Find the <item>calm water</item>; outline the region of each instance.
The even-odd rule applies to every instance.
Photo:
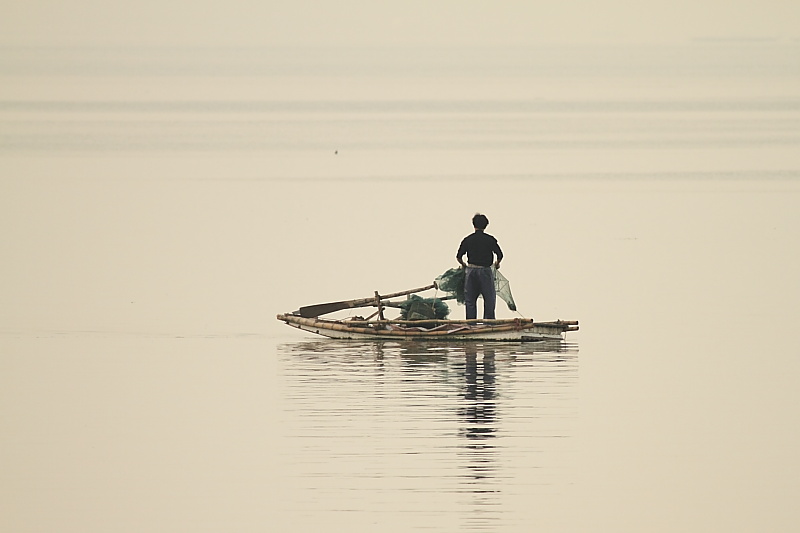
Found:
[[[800,56],[795,45],[770,43],[647,48],[451,50],[0,49],[0,302],[0,529],[11,531],[468,531],[785,531],[798,522],[800,346],[791,325],[800,319]],[[453,265],[455,249],[476,210],[486,212],[507,257],[503,267],[522,315],[581,320],[581,330],[560,344],[345,343],[325,341],[284,327],[273,316],[303,305],[420,287]]]
[[[279,345],[282,416],[280,422],[287,478],[281,484],[285,506],[282,512],[303,530],[324,522],[328,527],[367,530],[378,526],[392,530],[488,530],[524,528],[528,518],[538,518],[539,512],[520,516],[518,502],[530,498],[542,505],[556,494],[565,494],[576,482],[574,436],[577,414],[578,357],[575,348],[567,345],[544,346],[473,344],[460,345],[388,344],[340,344],[314,341]]]

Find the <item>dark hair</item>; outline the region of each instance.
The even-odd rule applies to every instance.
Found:
[[[488,218],[484,215],[479,213],[474,215],[472,219],[473,227],[479,229],[483,230],[488,226],[489,222]]]

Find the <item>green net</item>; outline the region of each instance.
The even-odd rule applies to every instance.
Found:
[[[516,311],[517,308],[510,290],[510,284],[507,278],[502,275],[499,270],[493,268],[496,293],[498,297],[505,301],[510,311]]]
[[[452,268],[436,278],[435,282],[439,290],[449,293],[454,296],[459,304],[464,304],[465,300],[464,292],[465,280],[465,269],[461,268]]]
[[[417,295],[411,295],[407,300],[400,303],[399,306],[401,310],[401,319],[408,320],[445,319],[449,314],[450,309],[445,302],[437,298],[423,298]]]
[[[466,270],[462,268],[452,268],[436,278],[435,281],[439,290],[454,295],[458,303],[464,304],[465,300],[464,291]],[[496,293],[499,298],[503,300],[511,311],[516,311],[517,308],[511,293],[509,280],[496,269],[492,266],[492,271],[494,276]]]

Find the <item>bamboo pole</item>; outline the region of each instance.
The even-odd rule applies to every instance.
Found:
[[[300,307],[294,314],[307,318],[313,318],[325,314],[341,310],[362,307],[380,306],[380,301],[385,299],[417,293],[434,288],[436,284],[431,284],[427,286],[383,295],[377,295],[372,297],[343,301],[318,304]]]
[[[494,325],[521,324],[534,324],[533,319],[521,318],[513,318],[511,319],[479,319],[459,320],[437,319],[407,320],[377,320],[373,321],[367,320],[352,320],[346,319],[339,321],[333,321],[321,319],[326,323],[332,322],[348,324],[369,325],[391,325],[414,326],[463,325]]]
[[[378,310],[378,316],[380,321],[385,321],[385,317],[383,312],[384,308],[382,304],[381,297],[377,291],[374,292],[375,300],[375,304],[373,305],[377,306]]]

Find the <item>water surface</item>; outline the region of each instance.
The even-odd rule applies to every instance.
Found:
[[[102,49],[0,49],[0,447],[0,529],[11,531],[377,531],[786,531],[798,522],[798,342],[790,327],[799,320],[800,88],[796,46],[776,43],[704,44],[688,46],[450,50]],[[484,211],[507,256],[502,265],[521,313],[542,320],[580,320],[581,330],[554,344],[341,343],[292,330],[273,317],[306,305],[421,287],[455,264],[454,255],[475,211]],[[517,316],[500,305],[498,317]]]

